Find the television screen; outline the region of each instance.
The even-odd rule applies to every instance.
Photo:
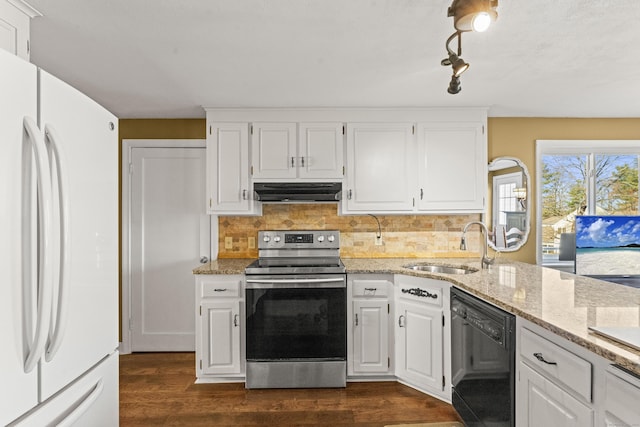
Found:
[[[626,275],[640,275],[640,216],[577,216],[575,224],[576,236],[576,274],[602,276],[613,275],[617,276]]]

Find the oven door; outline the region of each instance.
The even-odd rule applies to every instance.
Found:
[[[286,275],[276,276],[247,276],[246,285],[246,354],[247,362],[288,361],[346,361],[346,275],[293,276]]]

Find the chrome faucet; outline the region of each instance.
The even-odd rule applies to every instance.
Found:
[[[463,229],[460,245],[460,250],[466,250],[466,242],[465,235],[468,229],[471,225],[476,224],[480,226],[482,231],[484,234],[484,243],[481,260],[481,265],[482,269],[488,269],[490,265],[494,264],[495,258],[489,258],[487,254],[488,254],[488,246],[489,232],[487,226],[483,223],[479,221],[474,221],[467,223]]]

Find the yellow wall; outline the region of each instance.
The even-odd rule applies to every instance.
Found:
[[[609,140],[640,139],[640,119],[636,118],[620,119],[590,119],[568,118],[489,118],[488,125],[488,139],[489,143],[488,160],[501,156],[511,156],[520,158],[526,165],[531,176],[531,183],[532,195],[536,195],[535,140]],[[532,213],[532,227],[528,242],[521,250],[513,253],[504,253],[502,257],[514,259],[530,263],[536,263],[536,229],[535,212],[536,206],[534,196],[527,201]]]

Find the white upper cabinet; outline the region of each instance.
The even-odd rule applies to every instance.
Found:
[[[296,123],[253,123],[251,134],[251,159],[252,177],[255,179],[288,178],[296,178],[298,160],[297,156]]]
[[[338,122],[273,123],[263,123],[257,122],[252,124],[251,144],[252,172],[252,178],[256,180],[292,180],[299,179],[322,180],[341,180],[343,175],[344,143],[343,124]]]
[[[485,202],[487,167],[487,146],[483,122],[435,122],[433,123],[419,123],[418,128],[418,174],[419,184],[418,207],[419,211],[442,212],[482,212],[485,208]]]
[[[360,212],[401,212],[412,211],[414,207],[414,195],[416,186],[415,169],[415,138],[413,132],[414,126],[410,123],[347,123],[347,183],[343,190],[343,213]]]
[[[487,164],[486,110],[481,108],[454,109],[207,109],[207,124],[215,131],[208,135],[209,182],[208,199],[209,213],[226,214],[259,214],[261,203],[253,201],[253,184],[257,182],[342,182],[342,199],[339,206],[340,214],[361,214],[480,213],[485,211]]]
[[[41,15],[40,13],[27,4],[19,0],[0,0],[0,48],[4,49],[28,61],[30,57],[30,19]]]
[[[248,163],[249,153],[249,123],[213,123],[208,127],[209,131],[207,135],[207,181],[206,185],[207,199],[207,211],[211,214],[252,214],[253,199],[249,179]]]
[[[298,173],[300,178],[342,180],[344,171],[344,127],[343,123],[337,122],[320,122],[316,123],[299,123],[298,150]]]

